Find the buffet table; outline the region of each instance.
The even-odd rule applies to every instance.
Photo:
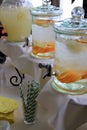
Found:
[[[15,118],[15,122],[12,124],[11,125],[11,130],[30,130],[28,129],[37,130],[44,130],[49,129],[49,128],[45,120],[44,119],[42,123],[40,120],[41,117],[40,116],[41,115],[38,115],[40,118],[38,120],[38,116],[37,118],[36,123],[33,125],[26,125],[24,122],[23,112],[21,100],[19,93],[18,88],[14,88],[9,86],[8,87],[6,86],[2,86],[4,87],[0,87],[0,96],[3,95],[1,96],[9,97],[16,100],[18,103],[18,108],[19,109],[15,110],[14,114]],[[40,111],[40,110],[38,107],[39,111]],[[36,113],[39,114],[38,112]]]
[[[54,77],[48,77],[45,79],[42,78],[46,70],[40,69],[38,66],[39,61],[35,59],[32,59],[29,55],[29,51],[31,51],[31,48],[22,48],[22,44],[20,45],[14,45],[4,43],[6,44],[1,43],[0,46],[0,50],[4,52],[8,57],[7,56],[7,60],[5,63],[1,68],[3,69],[1,79],[0,95],[1,95],[13,98],[17,100],[19,105],[18,109],[15,112],[15,123],[11,125],[11,130],[26,130],[30,129],[35,130],[74,130],[86,122],[87,122],[87,115],[86,117],[87,111],[87,94],[81,95],[74,95],[76,96],[59,93],[52,88],[51,86],[52,78]],[[35,124],[33,125],[25,125],[24,122],[23,113],[20,95],[18,87],[11,86],[10,79],[13,75],[17,75],[16,70],[15,72],[15,67],[17,67],[21,74],[25,73],[25,77],[23,81],[24,85],[25,85],[27,81],[33,79],[39,82],[41,86],[41,89],[38,97],[37,98],[38,107],[37,112],[37,116],[36,114],[37,119]],[[53,64],[53,60],[49,60],[47,62],[41,61],[39,62],[43,63],[46,63]],[[37,75],[38,73],[38,77]]]
[[[0,50],[10,58],[10,64],[11,64],[15,67],[20,71],[20,73],[28,74],[32,76],[34,80],[35,79],[37,82],[41,82],[42,86],[51,78],[49,77],[47,77],[47,78],[43,80],[43,77],[46,72],[46,69],[41,69],[37,66],[39,66],[39,63],[45,64],[49,64],[53,65],[54,60],[53,59],[49,60],[39,60],[35,58],[31,57],[30,53],[31,51],[31,46],[29,47],[23,47],[24,43],[20,43],[16,44],[15,43],[9,44],[11,43],[3,42],[1,39],[0,44]]]
[[[22,103],[20,95],[20,92],[18,87],[15,87],[10,84],[10,80],[9,80],[12,75],[15,74],[17,77],[17,74],[16,74],[14,66],[10,63],[10,59],[8,58],[6,62],[2,67],[4,70],[5,71],[1,71],[0,69],[0,71],[2,75],[2,77],[0,77],[0,96],[8,97],[14,99],[18,102],[18,109],[14,111],[14,116],[15,120],[13,124],[11,124],[11,130],[30,130],[28,129],[33,130],[50,130],[47,122],[47,115],[45,118],[41,118],[45,116],[45,110],[44,110],[38,105],[37,107],[36,120],[35,124],[31,125],[25,124],[24,121],[24,116],[23,112]],[[25,74],[25,78],[23,82],[23,84],[26,90],[26,85],[27,81],[31,80],[30,81],[33,79],[30,75]]]
[[[26,125],[24,122],[24,116],[23,112],[22,103],[20,95],[19,88],[12,85],[10,81],[10,78],[13,76],[17,76],[19,81],[18,82],[20,81],[20,78],[18,74],[15,69],[16,67],[21,75],[24,74],[24,78],[22,83],[25,87],[28,81],[33,79],[38,82],[41,82],[41,88],[43,87],[45,83],[50,79],[48,78],[44,79],[42,78],[46,71],[45,69],[43,70],[38,67],[39,61],[31,58],[31,56],[29,59],[29,53],[31,50],[31,48],[23,48],[22,45],[24,44],[17,45],[19,44],[13,44],[3,43],[3,40],[0,45],[0,51],[7,55],[7,59],[5,63],[4,64],[0,66],[0,73],[2,76],[0,78],[0,96],[3,96],[12,98],[17,100],[18,104],[18,108],[19,109],[15,110],[15,120],[14,124],[11,124],[11,130],[20,130],[24,129],[26,130],[30,129],[35,130],[50,130],[47,120],[47,113],[45,116],[45,110],[40,107],[39,105],[37,106],[36,123],[33,125]],[[38,72],[38,77],[37,75]]]

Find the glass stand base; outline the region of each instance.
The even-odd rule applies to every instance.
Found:
[[[68,84],[64,83],[62,83],[55,78],[54,78],[51,84],[51,87],[57,92],[58,92],[66,94],[75,95],[79,95],[87,93],[87,86],[85,87],[82,86],[83,83],[82,80],[80,84],[80,81],[79,81],[75,83],[76,82]],[[85,82],[85,81],[84,80],[84,82]],[[79,84],[76,84],[77,83]],[[82,83],[82,84],[81,85],[81,83]]]
[[[27,125],[31,125],[35,124],[35,121],[31,122],[29,122],[25,120],[24,119],[24,123]]]
[[[31,52],[31,54],[30,55],[35,58],[42,59],[52,59],[54,57],[54,53],[51,52],[47,53],[39,53],[36,55]]]

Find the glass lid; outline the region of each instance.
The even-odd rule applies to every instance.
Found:
[[[19,6],[25,7],[29,6],[27,7],[32,8],[32,2],[31,4],[30,0],[3,0],[2,5],[1,3],[1,7],[12,7],[16,6],[14,7]]]
[[[75,7],[72,11],[71,13],[72,17],[73,18],[66,19],[57,23],[54,24],[54,31],[58,33],[65,34],[70,34],[68,35],[74,34],[72,35],[79,34],[84,34],[82,35],[87,34],[87,19],[84,18],[84,9],[80,7]]]
[[[51,5],[51,4],[50,0],[43,0],[42,5],[43,6],[39,6],[35,8],[34,7],[31,11],[31,14],[35,16],[50,16],[48,17],[52,16],[50,17],[54,16],[58,16],[62,14],[62,10],[58,7]]]

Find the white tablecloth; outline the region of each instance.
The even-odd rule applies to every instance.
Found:
[[[10,79],[13,75],[18,76],[17,72],[16,72],[14,67],[11,63],[11,61],[12,60],[8,59],[5,64],[1,66],[0,71],[0,75],[3,75],[1,76],[0,77],[0,96],[3,96],[8,97],[14,99],[18,102],[18,109],[14,111],[14,120],[15,120],[13,124],[11,124],[11,130],[50,130],[49,126],[47,122],[47,118],[45,115],[45,112],[41,107],[37,106],[36,122],[34,125],[26,125],[24,122],[24,116],[23,112],[22,103],[20,95],[20,92],[18,87],[14,87],[10,82]],[[23,92],[25,96],[26,94],[28,81],[30,81],[34,78],[30,76],[31,75],[25,74],[25,77],[22,83],[23,88]],[[41,118],[43,117],[45,116],[45,117],[46,118]]]
[[[87,94],[74,96],[63,94],[57,92],[51,88],[51,83],[52,79],[50,79],[42,89],[37,99],[38,105],[38,111],[37,116],[39,121],[39,125],[37,122],[34,126],[28,126],[24,124],[23,119],[23,113],[21,101],[20,94],[18,88],[13,87],[10,83],[9,77],[10,78],[13,74],[17,75],[13,66],[8,62],[3,66],[5,71],[4,70],[4,74],[2,70],[3,77],[3,81],[0,87],[0,95],[1,95],[13,98],[17,100],[19,105],[19,107],[15,112],[15,122],[12,126],[11,124],[11,130],[17,130],[21,129],[29,130],[27,129],[31,128],[31,130],[69,130],[75,130],[75,126],[76,127],[86,122],[87,120],[87,106],[86,108],[87,102]],[[34,78],[26,74],[23,83],[25,87],[29,79],[30,79]],[[24,91],[26,90],[26,86],[24,90]],[[82,128],[81,130],[83,130]],[[85,128],[84,130],[86,130]]]
[[[11,64],[15,67],[20,71],[20,73],[28,74],[32,76],[36,81],[41,83],[43,87],[43,85],[51,78],[49,77],[47,77],[47,78],[43,80],[43,77],[46,72],[46,69],[41,69],[37,66],[39,66],[39,63],[46,64],[52,64],[53,66],[53,59],[49,60],[41,60],[31,57],[30,53],[31,51],[31,47],[24,47],[23,49],[23,44],[25,43],[17,43],[19,44],[13,43],[11,43],[3,42],[1,39],[0,44],[0,51],[1,51],[7,55],[10,59],[11,60]]]
[[[77,95],[71,96],[73,95],[68,95],[56,92],[51,86],[52,79],[50,79],[43,88],[40,93],[37,99],[38,103],[40,104],[42,108],[48,110],[49,114],[50,113],[48,118],[48,122],[50,126],[51,129],[52,127],[52,130],[76,130],[76,128],[77,128],[84,123],[87,122],[87,94],[81,95]]]
[[[39,82],[40,82],[42,88],[39,95],[37,99],[39,105],[41,109],[41,110],[38,115],[39,119],[43,122],[45,121],[45,123],[46,124],[38,128],[38,130],[46,130],[50,129],[55,130],[74,130],[79,126],[85,122],[87,121],[87,115],[86,117],[87,111],[87,94],[75,96],[68,95],[59,93],[55,91],[51,88],[51,81],[50,77],[46,78],[47,79],[42,79],[43,75],[47,71],[42,69],[42,70],[38,67],[38,63],[48,63],[53,64],[53,60],[49,60],[44,62],[43,60],[41,61],[35,59],[30,57],[29,53],[25,53],[31,50],[28,48],[23,48],[22,45],[11,44],[3,43],[4,42],[0,43],[0,51],[4,52],[8,57],[6,63],[0,68],[3,68],[2,75],[0,78],[4,82],[1,82],[2,90],[0,91],[0,95],[7,95],[16,98],[19,102],[20,105],[20,100],[19,96],[14,93],[18,91],[14,90],[6,88],[6,89],[2,87],[10,86],[11,85],[9,81],[10,77],[17,74],[14,68],[16,67],[19,69],[20,73],[28,74],[29,75],[34,79]],[[22,114],[20,108],[19,108],[16,114],[17,118],[16,116],[17,121],[16,123],[17,129],[12,127],[12,130],[17,130],[26,128],[26,130],[30,128],[28,126],[24,127]],[[47,126],[47,123],[49,127],[44,127]],[[33,130],[36,130],[36,128],[34,127],[35,129]],[[20,124],[21,119],[22,121]],[[19,113],[20,117],[18,115]]]

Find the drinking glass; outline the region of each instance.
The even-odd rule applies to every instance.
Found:
[[[0,122],[0,130],[10,130],[10,125],[8,121],[2,120]]]
[[[20,84],[20,93],[22,101],[23,108],[24,118],[24,123],[27,124],[34,124],[36,122],[36,118],[37,104],[36,99],[39,93],[40,87],[40,86],[36,81],[32,80],[28,85],[27,88],[28,86],[27,91],[25,95],[22,87]]]

